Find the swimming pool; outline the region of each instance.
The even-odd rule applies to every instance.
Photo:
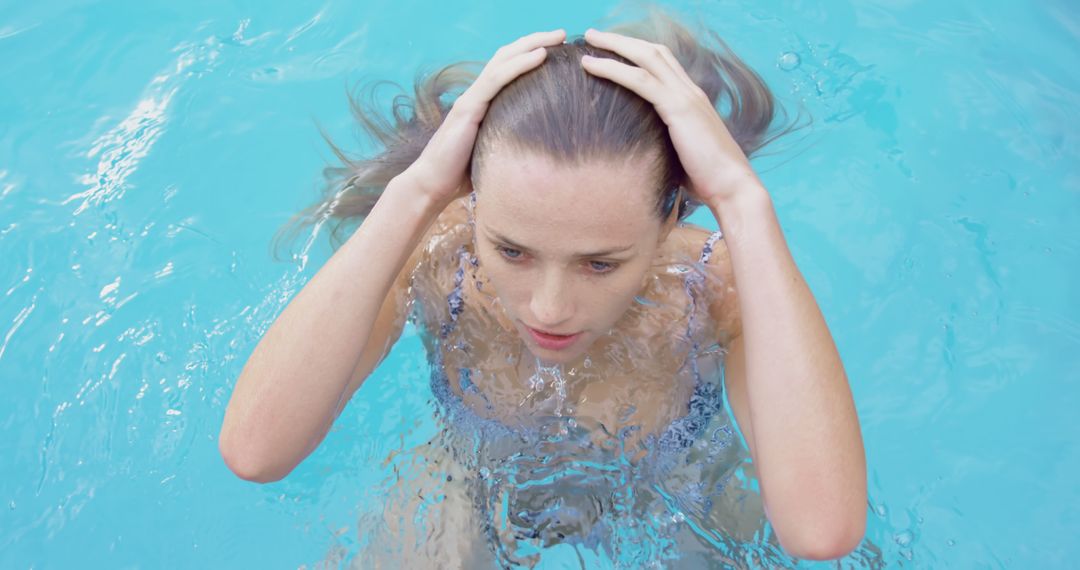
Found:
[[[500,44],[528,32],[563,26],[573,33],[604,24],[615,3],[522,5],[379,2],[263,5],[237,2],[148,3],[27,2],[0,10],[0,290],[0,457],[0,567],[313,567],[344,565],[365,543],[364,525],[378,507],[393,459],[431,438],[436,429],[425,361],[416,331],[408,330],[390,358],[362,387],[320,448],[283,481],[263,486],[240,481],[226,469],[217,451],[217,434],[232,385],[262,332],[330,254],[323,234],[294,262],[274,263],[266,250],[274,229],[314,197],[328,152],[312,121],[346,144],[353,131],[343,92],[355,80],[385,78],[407,83],[417,67],[488,57]],[[1067,568],[1080,554],[1079,448],[1073,416],[1080,403],[1080,298],[1077,287],[1080,204],[1080,77],[1068,71],[1080,55],[1080,13],[1068,2],[778,2],[668,2],[677,11],[698,13],[764,76],[790,109],[803,105],[815,122],[756,163],[774,199],[788,242],[829,323],[851,380],[867,450],[870,501],[867,536],[889,567]],[[575,557],[555,551],[539,567],[561,568]]]

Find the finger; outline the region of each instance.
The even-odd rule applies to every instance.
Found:
[[[614,52],[624,57],[640,67],[647,70],[663,82],[681,78],[672,68],[671,61],[664,56],[664,51],[671,51],[665,46],[610,32],[601,32],[594,29],[588,29],[585,35],[586,41],[592,45]]]
[[[582,59],[582,66],[588,72],[599,77],[606,78],[631,90],[655,105],[659,104],[662,91],[662,85],[658,79],[648,71],[642,68],[628,65],[610,58],[599,58],[586,55]]]
[[[566,34],[565,30],[560,29],[550,31],[533,33],[522,37],[517,40],[498,49],[492,58],[492,62],[497,59],[502,60],[530,52],[539,47],[554,45],[561,43],[565,40]]]
[[[496,93],[513,80],[522,74],[538,66],[546,57],[546,48],[538,47],[530,51],[517,55],[505,61],[495,64],[477,79],[483,84],[479,92],[486,101],[494,97]]]
[[[660,50],[660,54],[668,63],[673,72],[686,82],[692,85],[697,85],[682,65],[675,56],[671,49],[665,46],[665,49]]]
[[[546,59],[546,48],[538,47],[528,52],[520,54],[502,62],[491,61],[481,73],[474,83],[459,97],[454,107],[464,107],[468,118],[478,122],[486,112],[488,104],[502,88],[519,76],[536,67]]]

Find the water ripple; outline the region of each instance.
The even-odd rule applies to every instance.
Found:
[[[95,172],[82,175],[78,181],[88,187],[85,191],[76,193],[65,199],[62,205],[81,199],[81,203],[73,213],[77,216],[91,206],[100,205],[122,197],[127,179],[136,171],[141,160],[146,157],[163,132],[167,121],[167,111],[177,93],[190,76],[202,74],[212,70],[220,55],[221,40],[215,36],[196,44],[182,44],[176,49],[180,52],[167,72],[155,76],[151,81],[144,96],[120,123],[98,138],[86,154],[87,158],[99,157]],[[236,32],[242,34],[244,25]]]

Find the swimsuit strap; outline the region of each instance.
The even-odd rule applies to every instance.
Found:
[[[464,280],[465,264],[468,261],[475,265],[477,260],[471,258],[463,245],[458,252],[458,267],[455,272],[454,279],[454,288],[447,296],[447,304],[449,312],[449,318],[448,322],[444,322],[439,333],[444,340],[453,329],[457,322],[459,315],[464,311],[464,301],[462,295],[462,289]]]
[[[702,384],[701,377],[696,356],[700,349],[699,340],[694,336],[694,331],[697,320],[697,310],[698,300],[695,295],[695,289],[705,282],[703,270],[698,267],[686,273],[684,287],[690,303],[686,335],[691,344],[691,351],[689,358],[693,374],[698,385]],[[717,241],[724,236],[720,229],[710,235],[705,244],[699,258],[699,264],[706,264],[711,256]]]
[[[700,263],[707,263],[710,258],[717,241],[723,237],[723,233],[719,228],[716,232],[712,233],[705,243],[700,258]]]
[[[690,399],[688,414],[684,417],[675,420],[661,436],[658,443],[661,450],[676,450],[691,447],[704,431],[713,414],[723,406],[723,395],[722,386],[717,383],[703,381],[697,358],[701,348],[697,332],[699,298],[695,293],[705,282],[705,269],[700,266],[708,262],[714,249],[716,242],[723,237],[722,231],[718,230],[707,239],[700,256],[698,264],[685,273],[684,286],[689,302],[686,336],[691,348],[687,361],[695,381],[695,387]]]

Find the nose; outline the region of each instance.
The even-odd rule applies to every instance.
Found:
[[[530,305],[530,309],[535,320],[534,325],[550,332],[568,332],[559,330],[559,327],[565,323],[573,316],[574,310],[573,304],[566,286],[565,279],[557,271],[549,271],[540,277],[533,290]]]

